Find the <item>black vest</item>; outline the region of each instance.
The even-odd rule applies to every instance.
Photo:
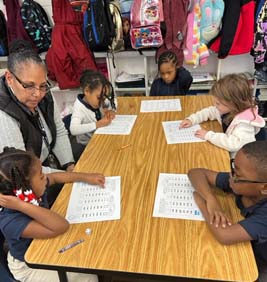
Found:
[[[26,150],[33,150],[37,157],[40,157],[41,154],[42,142],[43,141],[41,131],[38,125],[38,115],[35,115],[28,112],[16,101],[12,97],[10,91],[5,82],[5,78],[4,76],[0,78],[0,109],[19,122],[21,131],[23,138]],[[54,104],[53,99],[51,93],[47,93],[45,97],[41,100],[38,106],[41,111],[48,126],[51,132],[52,137],[52,141],[50,145],[51,150],[55,144],[56,140],[56,126],[54,120]]]

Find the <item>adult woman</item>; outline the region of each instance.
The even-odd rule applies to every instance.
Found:
[[[50,88],[47,79],[47,73],[45,65],[37,53],[24,41],[19,40],[11,43],[7,65],[7,70],[4,76],[0,78],[0,152],[6,146],[12,146],[24,150],[33,150],[36,156],[41,159],[43,166],[53,168],[73,170],[74,166],[74,161],[71,146],[67,132],[61,119],[55,102],[50,92]]]

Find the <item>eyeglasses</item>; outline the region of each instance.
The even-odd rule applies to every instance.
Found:
[[[237,175],[236,177],[235,168],[234,159],[232,159],[230,160],[231,170],[231,176],[234,183],[257,183],[255,184],[260,183],[267,183],[267,181],[260,181],[250,180],[242,179],[238,179]]]
[[[30,83],[26,83],[22,81],[12,72],[11,73],[24,89],[31,94],[34,93],[35,90],[39,90],[41,93],[45,94],[50,91],[51,88],[48,81],[47,81],[45,85],[41,85],[40,87],[36,87],[34,84]]]

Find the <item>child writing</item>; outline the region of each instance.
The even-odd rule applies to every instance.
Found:
[[[218,120],[222,125],[223,133],[215,132],[202,129],[196,131],[195,135],[200,138],[208,141],[217,146],[228,150],[232,158],[240,148],[245,144],[256,140],[255,136],[265,125],[264,119],[258,115],[258,108],[256,105],[248,79],[243,74],[229,74],[222,78],[214,84],[210,92],[214,100],[214,105],[203,109],[191,115],[181,122],[180,128],[186,128],[204,121],[211,120]]]
[[[209,227],[214,236],[220,243],[228,245],[247,241],[251,241],[257,263],[259,268],[264,265],[265,269],[265,280],[258,281],[266,281],[267,263],[267,164],[267,141],[256,141],[246,144],[237,152],[235,160],[231,162],[232,172],[218,172],[202,168],[191,169],[188,173],[189,178],[192,184],[195,189],[194,196],[196,202],[201,211],[204,218],[209,223]],[[232,223],[221,207],[213,192],[214,186],[225,192],[234,194],[236,204],[244,218],[240,221],[236,223]]]
[[[179,68],[179,63],[177,57],[173,52],[169,51],[165,51],[159,56],[158,63],[158,72],[160,77],[155,79],[152,84],[150,92],[150,96],[163,96],[182,95],[186,95],[192,83],[193,79],[190,73],[185,68],[181,66]]]
[[[68,183],[76,181],[86,182],[104,187],[105,179],[102,174],[92,173],[60,172],[45,174],[42,171],[41,161],[31,152],[27,152],[17,149],[5,147],[4,152],[0,154],[0,232],[2,232],[8,244],[9,249],[8,258],[8,266],[13,275],[17,280],[25,282],[54,282],[59,281],[57,272],[38,269],[29,268],[24,261],[24,256],[33,238],[43,239],[54,237],[67,231],[69,226],[68,222],[60,215],[48,209],[47,196],[45,192],[46,187],[58,183]],[[69,281],[79,281],[98,282],[97,275],[92,275],[73,273],[67,273]]]
[[[71,134],[77,136],[77,142],[85,146],[88,142],[97,128],[103,127],[110,124],[112,120],[115,116],[115,112],[116,108],[114,94],[112,86],[102,73],[96,71],[90,70],[86,70],[81,74],[80,82],[83,94],[79,94],[74,104],[73,112],[71,117],[70,130]]]

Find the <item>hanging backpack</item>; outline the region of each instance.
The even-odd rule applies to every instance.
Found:
[[[117,52],[118,51],[124,50],[123,30],[122,25],[122,18],[120,10],[120,6],[118,1],[111,1],[109,5],[110,10],[112,18],[113,23],[115,28],[115,35],[112,40],[111,47],[110,45],[111,51]]]
[[[8,55],[8,45],[7,32],[7,28],[6,21],[4,13],[0,10],[0,56],[4,56]]]
[[[46,13],[42,6],[33,0],[24,0],[21,7],[21,15],[23,24],[27,33],[34,43],[39,53],[47,51],[50,45],[51,41],[51,35],[52,27],[51,27]]]
[[[162,4],[161,0],[134,0],[131,9],[131,28],[130,32],[131,44],[134,49],[147,48],[159,47],[163,44],[163,40],[160,27],[160,22],[163,18],[162,8]]]
[[[84,14],[84,18],[83,27],[84,37],[87,44],[91,51],[106,51],[111,47],[112,41],[115,36],[115,26],[113,22],[111,13],[109,5],[110,5],[110,0],[90,0],[87,10]]]
[[[126,17],[130,19],[130,14],[131,8],[133,1],[134,0],[120,0],[119,3],[120,1],[120,5],[121,13],[122,17]]]

